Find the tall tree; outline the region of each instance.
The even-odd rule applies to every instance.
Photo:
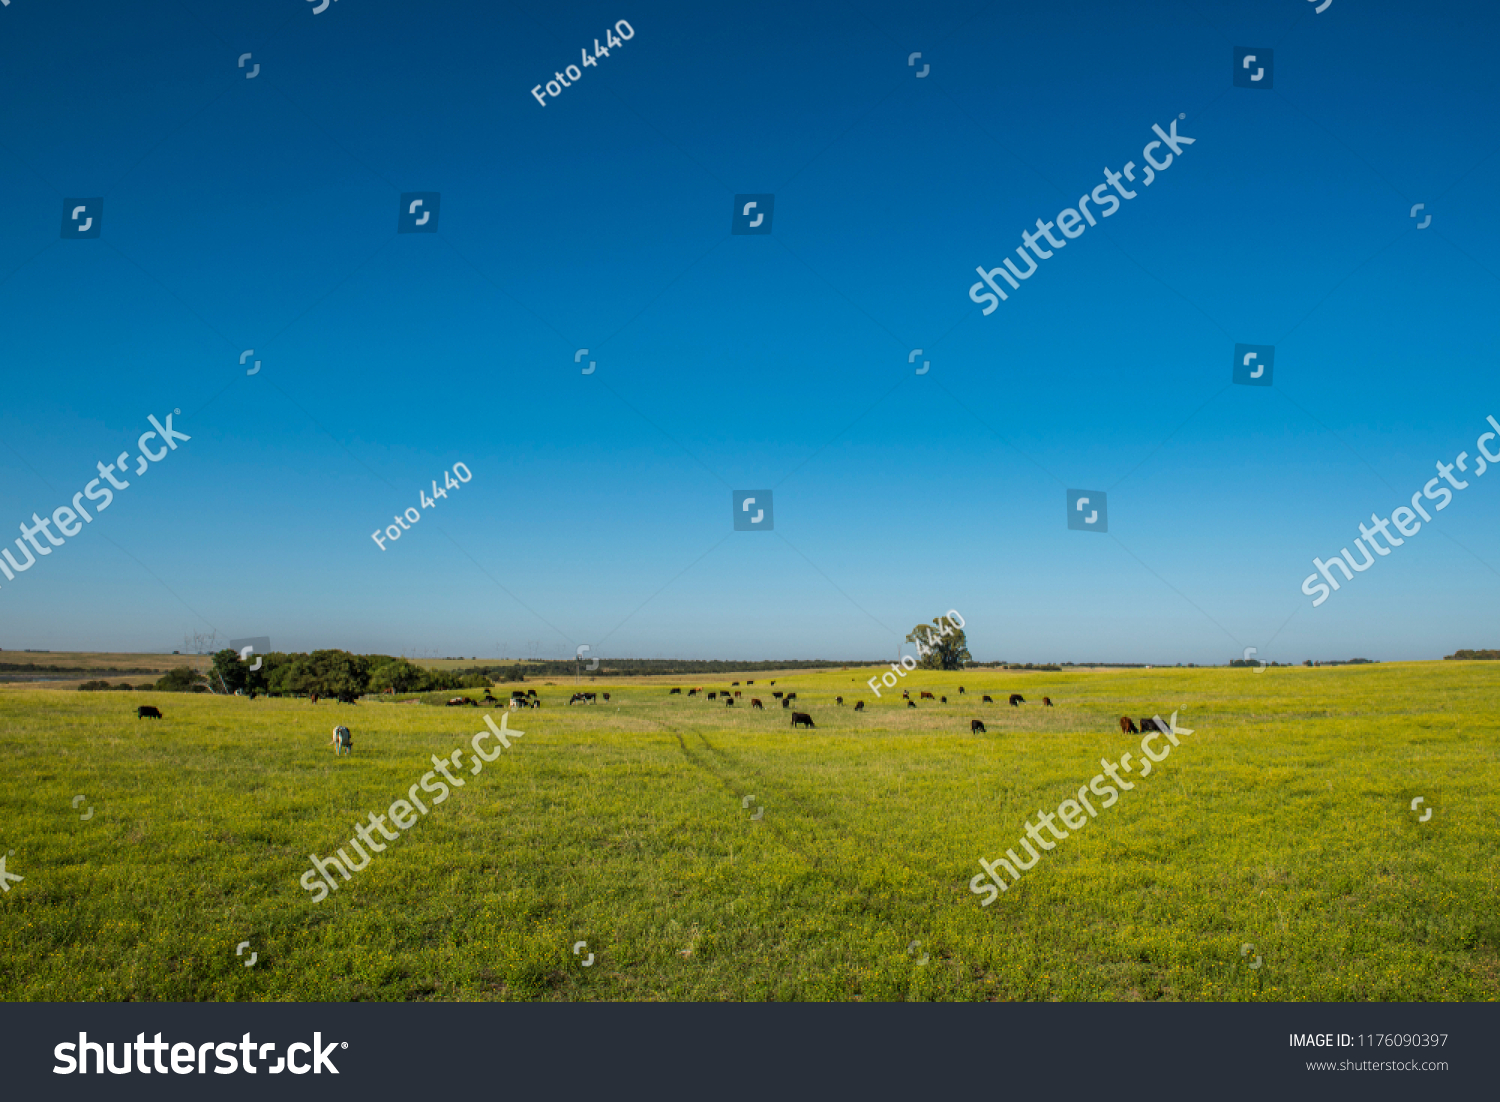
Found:
[[[961,670],[972,660],[966,645],[965,632],[945,615],[932,620],[932,627],[919,623],[907,637],[905,641],[918,644],[918,668],[937,670]]]

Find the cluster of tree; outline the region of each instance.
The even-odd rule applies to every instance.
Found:
[[[402,694],[470,688],[489,688],[492,679],[481,672],[428,670],[401,658],[382,655],[359,655],[340,650],[321,650],[308,653],[273,653],[259,656],[260,668],[253,671],[254,659],[245,663],[233,649],[216,651],[206,683],[210,691],[232,693],[238,691],[280,695],[303,695],[315,693],[321,696],[359,695],[392,691]],[[204,682],[202,675],[193,675],[198,681],[177,680],[180,687],[169,688],[163,682],[183,673],[193,674],[184,667],[164,677],[157,687],[169,691],[197,691],[194,686]]]
[[[917,644],[918,656],[918,668],[934,670],[959,670],[965,668],[972,660],[966,645],[966,637],[963,629],[945,615],[932,620],[932,627],[918,623],[906,637],[906,641]]]
[[[1368,664],[1375,664],[1375,660],[1371,660],[1363,658],[1354,658],[1346,661],[1342,660],[1304,660],[1303,665],[1308,667],[1317,666],[1330,666]]]
[[[1278,666],[1282,664],[1274,661],[1261,663],[1255,660],[1241,659],[1231,659],[1228,664],[1230,668],[1259,668],[1263,666]]]
[[[1445,656],[1445,660],[1500,660],[1500,650],[1476,650],[1460,649],[1451,655]]]
[[[78,686],[79,691],[122,690],[133,691],[136,687],[126,682],[121,682],[117,685],[112,685],[104,680],[91,680],[83,683]]]

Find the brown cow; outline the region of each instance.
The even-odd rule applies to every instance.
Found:
[[[1119,723],[1123,733],[1132,734],[1140,733],[1133,721],[1127,716],[1120,718]]]
[[[909,690],[903,689],[902,695],[903,699],[909,699]]]
[[[1009,698],[1009,704],[1014,707],[1022,703],[1025,703],[1024,698],[1020,693],[1012,693]]]
[[[863,701],[861,700],[855,703],[854,710],[856,711],[860,711],[864,710],[865,705]]]
[[[737,690],[732,693],[735,698],[741,698],[741,692]]]
[[[795,729],[800,724],[805,725],[808,729],[816,727],[810,715],[806,713],[793,712],[791,725]]]
[[[976,719],[971,719],[971,733],[987,733],[984,723],[980,720]]]
[[[751,708],[758,710],[763,710],[763,705],[761,700],[757,698],[751,698]]]
[[[1050,697],[1043,697],[1042,702],[1044,706],[1053,706],[1053,703],[1050,699]]]
[[[935,699],[934,694],[930,692],[922,691],[920,693],[919,699],[928,699],[930,700]]]

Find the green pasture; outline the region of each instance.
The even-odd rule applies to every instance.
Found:
[[[949,697],[908,710],[896,689],[877,702],[859,669],[758,676],[735,708],[667,693],[672,684],[721,691],[732,681],[594,681],[609,704],[565,707],[572,684],[540,685],[544,707],[508,714],[524,735],[476,777],[465,766],[485,709],[371,702],[355,705],[146,692],[96,693],[0,688],[0,844],[9,890],[0,895],[0,1000],[1493,1000],[1500,996],[1500,662],[1430,662],[1332,668],[913,673],[901,685]],[[1134,789],[1055,847],[989,908],[968,889],[980,861],[1017,848],[1027,819],[1072,796],[1109,760],[1140,748],[1117,719],[1174,713],[1191,734]],[[312,853],[328,857],[460,745],[465,783],[320,904],[298,884]],[[794,732],[773,691],[793,690],[818,727]],[[336,722],[354,730],[354,755],[336,758],[328,739]],[[141,703],[160,706],[164,721],[136,720]],[[1418,795],[1434,813],[1425,823],[1409,807]]]

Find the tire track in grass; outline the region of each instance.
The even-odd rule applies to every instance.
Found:
[[[807,848],[794,842],[787,830],[762,820],[761,824],[782,847],[798,856],[809,869],[825,879],[828,885],[860,900],[866,912],[895,936],[892,944],[898,944],[914,931],[929,939],[937,937],[929,929],[924,910],[917,903],[906,909],[916,909],[917,917],[899,915],[896,909],[904,907],[898,900],[874,898],[856,877],[842,876],[832,869],[824,868],[823,856],[810,853]],[[689,762],[712,777],[734,798],[738,798],[736,783],[730,778],[730,770],[716,767],[689,748],[681,733],[674,728],[654,720],[650,721],[671,732],[677,739],[684,756]],[[819,818],[834,822],[836,817],[827,811],[810,810],[813,801],[799,795],[791,785],[778,781],[774,790],[791,794],[790,806],[810,819]],[[713,745],[701,732],[694,731],[709,752],[728,765],[744,768],[744,764]],[[843,823],[843,830],[859,844],[864,844],[867,852],[880,852],[867,839]],[[929,879],[936,897],[941,898],[940,884]],[[834,856],[840,864],[854,864],[837,852]],[[955,956],[952,963],[960,963]]]

